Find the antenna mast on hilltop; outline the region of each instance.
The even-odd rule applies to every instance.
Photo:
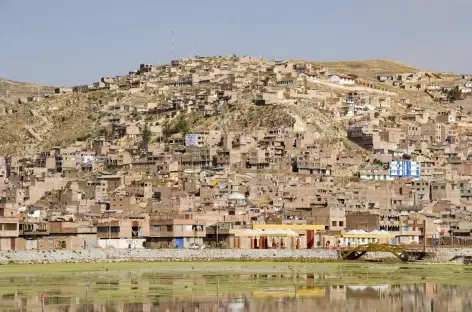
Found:
[[[172,57],[174,60],[175,56],[174,54],[175,50],[175,46],[174,31],[175,30],[171,29],[171,43]]]

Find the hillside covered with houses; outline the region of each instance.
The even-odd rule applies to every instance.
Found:
[[[98,82],[85,85],[40,89],[25,96],[16,89],[17,98],[5,90],[0,103],[0,250],[122,248],[187,248],[197,245],[231,248],[307,248],[326,247],[330,242],[347,243],[342,235],[351,235],[350,245],[377,241],[374,233],[390,233],[394,244],[418,244],[438,238],[444,244],[467,244],[472,232],[472,76],[467,74],[441,73],[420,70],[394,61],[334,62],[284,61],[242,56],[181,58],[164,65],[144,64],[122,76],[100,78]],[[271,231],[273,240],[258,240],[260,235],[251,231]]]

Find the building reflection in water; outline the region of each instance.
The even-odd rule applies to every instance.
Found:
[[[8,292],[6,286],[1,288],[0,311],[42,311],[41,296],[45,292],[44,311],[57,312],[156,312],[160,311],[211,312],[312,311],[337,311],[356,312],[363,311],[402,312],[472,311],[472,305],[469,296],[472,287],[457,285],[442,285],[430,283],[399,285],[363,285],[327,284],[321,275],[306,274],[286,275],[255,275],[246,274],[226,276],[194,275],[157,276],[151,272],[126,276],[97,276],[91,282],[69,280],[62,285],[50,284],[47,278],[26,279],[16,278],[8,282],[16,285],[17,290]],[[91,283],[86,296],[84,284]]]

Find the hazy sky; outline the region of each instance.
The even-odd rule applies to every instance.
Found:
[[[69,85],[91,83],[105,76],[122,74],[137,69],[140,63],[163,63],[179,57],[189,57],[197,48],[200,55],[225,55],[229,53],[276,58],[299,58],[319,60],[394,59],[422,68],[444,71],[472,72],[472,0],[249,0],[228,1],[224,0],[171,0],[82,0],[78,1],[56,0],[0,0],[0,77],[56,85]],[[174,32],[175,50],[172,54],[172,28]]]

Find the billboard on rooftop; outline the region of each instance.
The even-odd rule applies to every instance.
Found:
[[[389,170],[389,174],[390,176],[399,177],[405,177],[420,178],[421,174],[421,163],[419,162],[418,162],[406,160],[402,161],[394,161],[390,162]]]
[[[198,146],[198,134],[185,134],[185,146]]]

